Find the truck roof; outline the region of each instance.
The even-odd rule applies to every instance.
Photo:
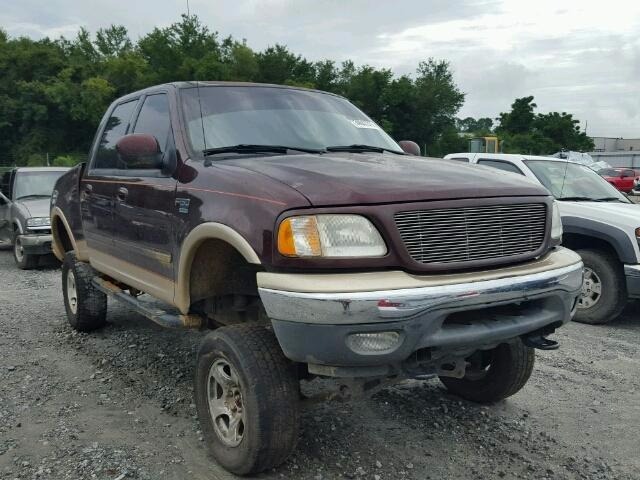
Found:
[[[343,98],[341,95],[325,91],[296,86],[262,83],[249,82],[227,81],[197,81],[186,81],[170,82],[149,87],[130,93],[118,98],[117,100],[138,96],[144,93],[154,92],[163,87],[172,87],[178,89],[182,89],[199,87],[222,86],[255,87],[265,87],[307,91],[321,93]]]

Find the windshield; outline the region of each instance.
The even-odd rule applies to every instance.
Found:
[[[24,171],[20,171],[16,174],[14,190],[14,200],[27,197],[47,197],[51,196],[55,183],[60,176],[66,171],[34,171],[30,172]]]
[[[586,166],[570,162],[537,160],[525,160],[526,164],[538,179],[552,194],[556,198],[561,200],[570,198],[588,200],[618,200],[629,204],[629,200],[597,173]]]
[[[597,173],[602,176],[616,177],[620,175],[620,172],[617,171],[613,169],[607,168],[599,170],[598,169]]]
[[[284,88],[245,86],[206,86],[181,90],[181,100],[192,147],[197,151],[240,145],[273,145],[311,149],[323,149],[329,146],[366,145],[403,152],[397,143],[368,117],[345,99],[333,95],[310,91]]]

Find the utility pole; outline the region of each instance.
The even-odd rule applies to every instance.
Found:
[[[187,16],[190,16],[189,1],[190,0],[186,0],[187,10]]]

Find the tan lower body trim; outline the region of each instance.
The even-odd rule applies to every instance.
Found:
[[[357,273],[329,274],[283,274],[264,272],[257,272],[257,283],[260,288],[305,293],[320,293],[381,291],[446,285],[498,279],[542,272],[549,270],[570,266],[581,261],[580,257],[573,251],[560,247],[540,258],[520,265],[464,273],[419,275],[413,275],[400,271],[392,271]]]
[[[174,305],[174,297],[175,283],[171,280],[165,277],[132,264],[115,257],[98,251],[88,246],[90,263],[96,270],[109,276],[129,286],[149,294],[171,305]]]
[[[55,219],[59,218],[62,222],[76,254],[76,258],[81,261],[88,261],[89,259],[87,245],[85,240],[76,241],[72,233],[71,229],[65,216],[61,209],[55,206],[51,211],[50,215],[52,220],[51,224],[53,237],[52,248],[54,254],[60,261],[64,261],[64,250],[60,244],[59,239],[59,233],[56,226]]]
[[[89,261],[89,253],[87,243],[85,240],[78,240],[80,241],[76,241],[76,256],[78,260],[83,261]]]

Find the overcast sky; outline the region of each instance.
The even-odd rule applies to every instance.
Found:
[[[413,73],[419,61],[431,57],[451,61],[456,83],[468,95],[459,116],[496,117],[499,112],[508,110],[515,97],[534,95],[539,112],[566,111],[574,114],[591,135],[640,138],[640,3],[636,0],[610,0],[606,2],[585,0],[486,1],[414,0],[190,0],[189,6],[212,30],[246,40],[256,50],[279,42],[309,59],[353,60],[357,63],[391,68],[398,74]],[[156,26],[167,26],[186,11],[187,0],[113,0],[100,2],[88,0],[0,0],[0,25],[12,36],[49,37],[74,36],[81,25],[92,31],[112,23],[125,25],[134,40]]]

